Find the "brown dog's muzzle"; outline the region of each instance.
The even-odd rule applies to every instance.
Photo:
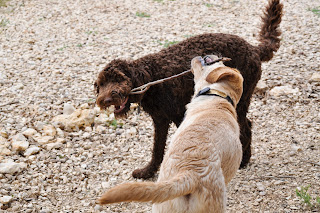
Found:
[[[100,109],[104,110],[109,107],[113,105],[115,106],[115,110],[114,113],[117,114],[121,113],[125,108],[128,101],[129,96],[124,96],[117,94],[107,94],[107,95],[102,92],[102,93],[98,95],[96,102]]]

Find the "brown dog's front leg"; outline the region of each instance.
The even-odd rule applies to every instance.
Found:
[[[153,117],[154,126],[155,130],[154,137],[154,143],[151,162],[144,168],[142,169],[137,169],[132,173],[133,177],[137,178],[141,178],[145,179],[153,177],[155,172],[157,171],[162,162],[164,154],[164,151],[166,143],[167,135],[170,122],[169,120],[161,118],[155,118]]]

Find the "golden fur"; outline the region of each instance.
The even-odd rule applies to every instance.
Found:
[[[235,174],[240,164],[242,156],[242,152],[241,143],[239,139],[239,127],[235,107],[225,99],[220,97],[203,95],[198,97],[194,96],[191,102],[187,106],[185,118],[173,136],[167,152],[161,165],[159,177],[157,182],[126,183],[115,187],[106,192],[99,200],[100,204],[105,204],[128,201],[153,202],[153,212],[158,212],[167,213],[171,212],[178,213],[194,213],[225,212],[226,208],[226,186]],[[241,75],[237,70],[224,66],[222,62],[207,66],[202,66],[203,58],[197,57],[191,61],[195,84],[195,96],[203,88],[209,87],[229,95],[236,105],[240,99],[242,92],[243,79]]]

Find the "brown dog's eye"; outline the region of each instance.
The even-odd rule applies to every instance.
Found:
[[[96,82],[95,81],[94,86],[96,94],[97,96],[99,93],[99,88]]]
[[[117,91],[113,91],[112,90],[111,95],[114,96],[118,95],[118,92]]]

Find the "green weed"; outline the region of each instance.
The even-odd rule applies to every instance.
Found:
[[[87,35],[95,34],[99,33],[96,31],[89,30],[85,32]]]
[[[0,23],[0,27],[5,27],[8,23],[9,25],[9,20],[7,19],[1,19]]]
[[[5,4],[9,1],[7,0],[0,0],[0,7],[3,7],[7,5]]]
[[[310,9],[308,10],[312,12],[315,14],[320,17],[320,7],[316,8]]]
[[[308,191],[310,187],[310,185],[309,185],[305,187],[300,187],[300,189],[296,189],[296,195],[303,200],[301,201],[306,204],[311,208],[318,207],[316,206],[320,207],[320,198],[318,195],[315,200],[316,203],[314,204],[313,198],[311,196],[308,192]]]
[[[205,6],[209,7],[213,7],[215,5],[208,3],[206,3]]]
[[[111,120],[113,121],[107,121],[107,126],[114,126],[112,127],[117,128],[118,126],[122,127],[123,125],[123,123],[119,122],[115,119]]]
[[[296,189],[296,195],[302,199],[304,203],[311,207],[312,206],[311,201],[311,197],[309,193],[307,192],[310,187],[310,185],[309,185],[305,187],[299,187],[301,188],[300,190]]]
[[[193,37],[195,35],[191,35],[187,34],[188,35],[183,35],[183,37],[188,38]]]
[[[166,48],[174,44],[178,43],[178,41],[172,41],[166,40],[163,42],[162,42],[158,40],[157,42],[161,45],[165,47]]]
[[[62,51],[66,49],[67,48],[69,47],[65,45],[63,45],[63,47],[57,49],[58,51]]]
[[[141,17],[145,17],[149,18],[150,16],[150,15],[144,12],[136,12],[136,16]]]

